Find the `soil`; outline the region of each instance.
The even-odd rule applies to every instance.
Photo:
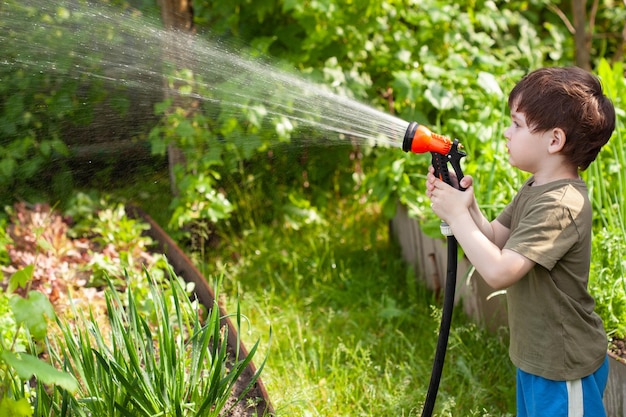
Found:
[[[28,205],[20,202],[14,206],[10,223],[6,229],[13,242],[6,247],[11,263],[1,267],[2,275],[2,286],[6,288],[10,276],[19,269],[29,265],[36,265],[30,290],[38,290],[46,294],[61,318],[71,303],[93,309],[96,317],[106,317],[106,309],[104,289],[87,285],[92,274],[88,264],[95,256],[104,255],[113,263],[119,262],[119,253],[113,245],[101,245],[96,238],[98,236],[73,238],[68,235],[73,219],[64,217],[46,204]],[[272,411],[261,383],[257,382],[241,401],[235,405],[226,417],[249,417],[267,415]],[[237,398],[243,391],[254,374],[254,368],[248,367],[236,384],[225,410],[235,403]],[[150,265],[154,258],[155,252],[151,252],[149,248],[139,247],[132,252],[140,273],[143,265]],[[229,342],[228,347],[234,358],[235,347]],[[70,300],[68,293],[73,294]]]
[[[610,346],[609,350],[618,358],[624,363],[626,364],[626,339],[620,338],[613,338],[610,342]]]

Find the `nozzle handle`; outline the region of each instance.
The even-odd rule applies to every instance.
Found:
[[[445,155],[435,152],[431,152],[432,158],[432,164],[435,176],[450,185],[462,191],[466,189],[459,184],[461,180],[464,176],[460,162],[462,158],[466,156],[465,152],[459,150],[459,144],[457,139],[455,138],[449,152]],[[449,161],[455,173],[457,180],[456,184],[453,183],[450,177],[447,165]]]
[[[450,185],[453,185],[450,177],[447,165],[448,159],[446,155],[443,155],[437,152],[431,152],[432,158],[432,165],[434,169],[434,175],[438,178]]]
[[[466,153],[458,149],[459,145],[458,141],[456,138],[453,142],[451,149],[447,156],[457,178],[457,188],[462,191],[465,191],[466,188],[461,186],[460,183],[464,175],[460,164],[461,158],[465,157]]]

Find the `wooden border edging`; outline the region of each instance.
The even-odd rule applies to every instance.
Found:
[[[410,217],[406,207],[399,203],[395,216],[390,223],[390,230],[391,234],[401,246],[403,258],[414,268],[416,278],[424,281],[428,288],[438,293],[445,285],[447,261],[447,252],[444,239],[433,238],[422,232],[416,219]],[[507,324],[506,299],[501,292],[496,292],[486,284],[482,278],[473,268],[464,256],[458,262],[456,303],[461,302],[465,313],[475,321],[492,331]],[[609,377],[604,399],[607,417],[626,417],[626,363],[609,351],[610,364]]]
[[[604,398],[604,402],[608,417],[622,417],[626,416],[626,402],[625,398],[626,376],[626,363],[611,352],[609,352],[609,361],[610,365],[609,374],[609,378]]]
[[[127,207],[127,211],[130,216],[137,218],[141,218],[151,226],[145,233],[158,242],[159,247],[173,268],[175,273],[186,281],[194,284],[194,292],[200,302],[208,309],[213,307],[215,301],[218,305],[223,326],[227,326],[228,332],[228,345],[233,348],[238,345],[240,361],[248,356],[248,351],[240,340],[238,344],[237,330],[222,305],[216,300],[214,292],[203,275],[185,254],[161,227],[146,213],[138,207]],[[262,395],[262,401],[255,406],[259,416],[270,416],[275,414],[266,389],[260,377],[256,381],[256,387]],[[250,377],[258,371],[252,361],[248,365],[248,370]]]
[[[404,259],[413,267],[417,279],[423,280],[428,288],[438,294],[445,286],[447,262],[447,252],[445,240],[430,237],[423,232],[415,219],[410,217],[406,206],[398,205],[397,212],[390,225],[392,234],[401,246]],[[465,257],[458,259],[457,284],[455,296],[455,303],[461,302],[465,313],[477,322],[494,331],[500,327],[507,324],[507,318],[505,296],[488,286]]]

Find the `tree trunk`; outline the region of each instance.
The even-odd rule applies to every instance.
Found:
[[[161,11],[162,20],[165,28],[177,34],[166,38],[163,47],[165,61],[173,64],[175,68],[180,69],[190,66],[189,52],[190,50],[189,46],[193,41],[192,37],[194,32],[193,15],[191,0],[159,0]],[[185,160],[183,152],[174,144],[168,145],[168,161],[171,190],[174,195],[178,194],[174,170],[174,166],[178,164],[185,164]],[[173,99],[173,107],[185,107],[185,100],[178,95],[172,96],[165,80],[165,97]]]
[[[586,0],[572,0],[573,25],[575,30],[574,34],[575,46],[575,51],[576,65],[587,70],[591,70],[590,54],[591,42],[591,35],[587,30]]]
[[[190,0],[159,0],[159,4],[161,8],[161,14],[163,22],[165,28],[170,29],[174,29],[189,32],[193,32],[193,14]]]
[[[624,57],[624,50],[626,50],[626,22],[622,31],[621,34],[622,35],[615,55],[613,58],[613,62],[622,62],[622,61]],[[625,5],[626,7],[626,0],[624,0]]]

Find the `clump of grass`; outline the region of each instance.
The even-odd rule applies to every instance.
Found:
[[[590,290],[596,301],[596,308],[603,319],[609,336],[617,338],[626,338],[626,281],[625,277],[626,267],[626,245],[623,238],[626,234],[626,206],[623,201],[626,190],[626,176],[623,171],[626,164],[626,121],[624,113],[620,108],[626,100],[626,83],[624,79],[624,65],[618,62],[611,68],[606,61],[601,61],[597,70],[607,94],[615,104],[617,113],[616,128],[613,136],[584,174],[589,188],[594,211],[594,231],[590,277]]]
[[[150,286],[149,297],[154,309],[154,319],[150,320],[141,311],[130,286],[121,296],[110,281],[110,290],[105,294],[110,330],[102,329],[93,315],[75,311],[76,324],[58,321],[62,331],[62,340],[57,344],[50,344],[49,351],[53,362],[78,378],[81,386],[76,397],[56,388],[51,394],[40,388],[38,395],[49,399],[38,403],[41,408],[36,415],[81,416],[207,416],[220,416],[227,412],[232,389],[256,353],[258,341],[245,358],[238,358],[238,351],[233,359],[227,345],[227,327],[222,327],[218,305],[214,305],[205,320],[200,319],[198,303],[190,300],[188,293],[176,277],[168,285],[158,284],[146,273]],[[242,399],[258,378],[263,367],[262,363],[257,372],[237,400]],[[238,310],[237,321],[241,322]]]

